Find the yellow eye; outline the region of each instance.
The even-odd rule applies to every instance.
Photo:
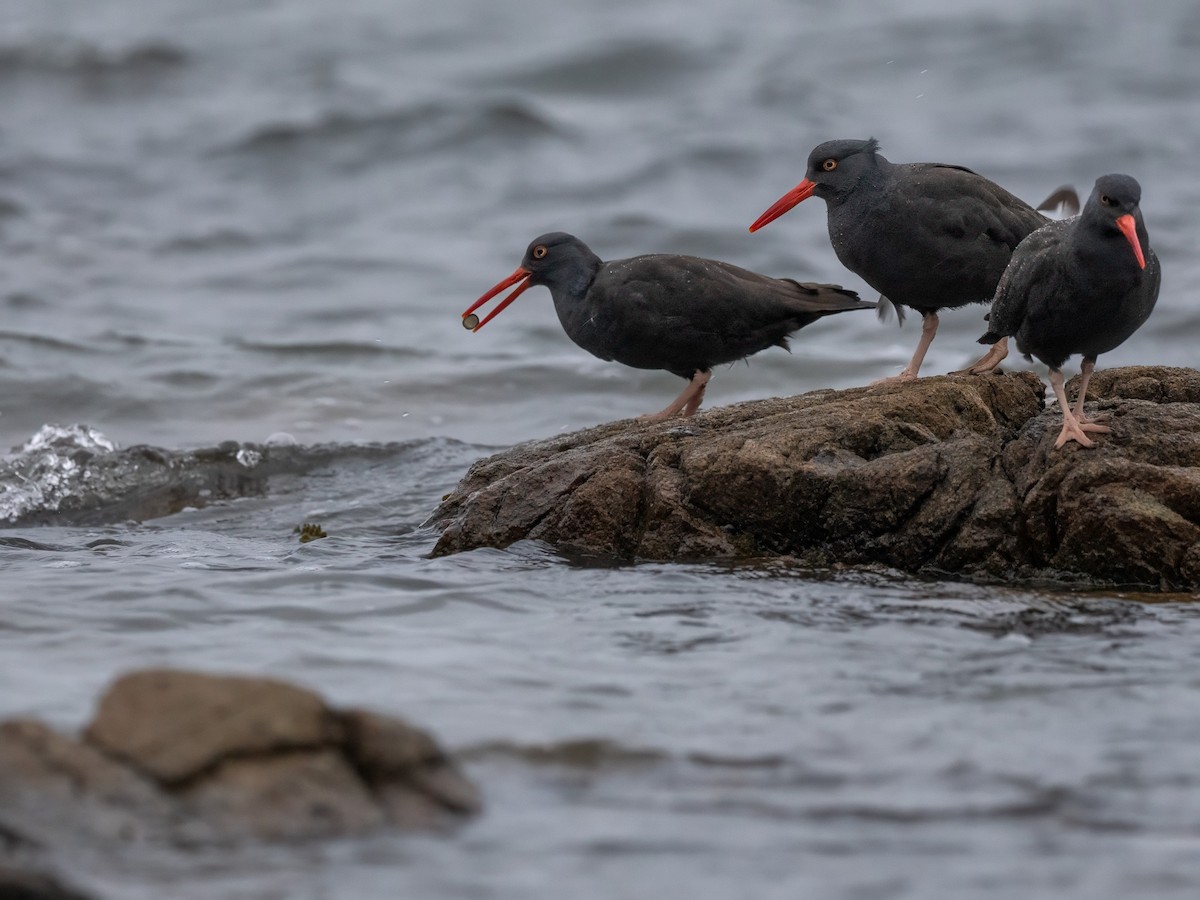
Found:
[[[546,256],[548,251],[545,245],[538,245],[533,249],[532,254],[535,259],[542,259]]]
[[[822,168],[826,171],[832,171],[836,169],[838,164],[837,160],[831,158],[825,160],[822,164]]]
[[[1106,206],[1114,205],[1112,199],[1107,195],[1102,194],[1099,199],[1102,204]]]

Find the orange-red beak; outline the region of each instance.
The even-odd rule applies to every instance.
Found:
[[[1128,213],[1117,218],[1116,224],[1126,238],[1130,245],[1139,264],[1140,268],[1144,269],[1146,264],[1143,252],[1137,232],[1136,227],[1136,222],[1133,216]]]
[[[519,266],[511,275],[494,286],[471,305],[462,315],[465,327],[473,331],[477,331],[503,310],[530,286],[529,279],[533,273]],[[482,320],[473,315],[474,311],[495,296],[518,282],[523,282],[512,293],[505,298]],[[474,325],[470,320],[475,319]]]
[[[814,182],[806,178],[794,188],[782,197],[758,218],[749,228],[749,232],[754,232],[787,212],[804,200],[811,196],[816,186]]]

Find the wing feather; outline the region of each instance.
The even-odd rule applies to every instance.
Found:
[[[1053,294],[1059,287],[1062,280],[1062,259],[1074,220],[1063,220],[1049,223],[1031,234],[1019,244],[999,282],[988,318],[988,332],[979,339],[979,343],[993,343],[1003,337],[1015,335],[1028,315],[1031,299]]]

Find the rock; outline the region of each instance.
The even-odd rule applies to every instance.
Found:
[[[317,693],[269,679],[216,676],[169,670],[149,670],[126,675],[112,685],[100,702],[98,713],[84,735],[89,742],[167,785],[184,781],[230,757],[321,748],[340,739],[339,723]]]
[[[1057,408],[1045,409],[1045,387],[1030,371],[965,378],[945,376],[898,384],[750,402],[660,424],[619,422],[518,447],[475,464],[429,520],[442,531],[433,555],[540,539],[569,554],[660,560],[791,557],[812,565],[882,564],[906,571],[1000,580],[1052,580],[1182,591],[1200,589],[1200,371],[1154,367],[1098,371],[1089,387],[1114,426],[1094,450],[1052,447],[1061,421]]]
[[[428,734],[400,720],[363,710],[349,710],[342,713],[348,755],[361,775],[378,793],[393,822],[411,827],[426,827],[435,823],[446,808],[465,814],[477,813],[481,807],[479,793],[473,784],[460,774],[452,762]]]
[[[1097,373],[1092,382],[1104,394],[1098,408],[1110,417],[1113,434],[1101,436],[1096,450],[1053,451],[1053,441],[1058,432],[1057,411],[1049,412],[1027,426],[1021,443],[1006,450],[1004,467],[1022,499],[1021,514],[1025,543],[1022,563],[1029,577],[1051,571],[1094,584],[1148,588],[1166,591],[1200,590],[1200,373],[1190,370],[1138,367]]]
[[[1133,366],[1113,369],[1103,369],[1095,372],[1089,384],[1088,400],[1111,399],[1138,399],[1161,403],[1200,403],[1200,370],[1149,366]],[[1080,377],[1074,376],[1067,385],[1070,397],[1074,399]]]
[[[227,834],[247,833],[268,840],[305,839],[361,833],[386,823],[386,807],[373,796],[370,790],[340,752],[329,749],[311,752],[275,754],[259,758],[230,758],[182,793],[202,817]]]
[[[39,845],[88,835],[106,841],[134,840],[176,829],[181,810],[152,781],[130,768],[111,759],[96,748],[59,733],[43,723],[30,719],[16,719],[0,722],[0,826],[7,825]]]
[[[95,718],[78,741],[31,719],[0,722],[0,835],[12,833],[43,847],[153,840],[188,845],[234,841],[311,839],[359,834],[387,825],[414,828],[442,827],[479,810],[478,792],[428,734],[399,719],[360,710],[336,711],[311,691],[269,679],[222,676],[166,670],[148,670],[121,677],[102,698]]]
[[[43,874],[25,871],[0,865],[0,900],[86,900],[85,895],[65,886],[54,878]]]

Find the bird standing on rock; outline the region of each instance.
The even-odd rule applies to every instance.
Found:
[[[720,261],[677,255],[649,255],[604,262],[575,236],[559,232],[540,235],[529,246],[519,268],[487,292],[462,314],[464,326],[477,332],[530,286],[548,286],[559,319],[567,335],[578,345],[597,357],[637,368],[666,370],[689,382],[679,396],[661,412],[642,418],[657,421],[679,414],[690,416],[700,407],[713,366],[739,360],[772,346],[788,347],[788,335],[826,315],[876,306],[837,285],[809,284],[761,275]],[[473,312],[499,293],[514,285],[518,287],[481,321]]]
[[[881,382],[916,378],[939,324],[938,310],[990,301],[1014,249],[1027,235],[1051,220],[998,185],[966,168],[936,163],[894,164],[879,154],[878,142],[874,140],[833,140],[818,145],[809,155],[805,179],[766,211],[749,228],[754,232],[814,194],[826,201],[830,239],[839,260],[895,306],[902,319],[904,306],[918,310],[923,316],[921,339],[911,360],[901,373]],[[1007,355],[1007,341],[1000,341],[980,360],[956,374],[979,374],[995,368]],[[1064,187],[1043,204],[1044,209],[1075,196],[1073,191]]]
[[[1160,262],[1151,248],[1140,208],[1141,185],[1128,175],[1113,174],[1100,177],[1080,216],[1051,223],[1034,232],[1017,247],[998,287],[989,317],[989,329],[978,341],[989,344],[1006,336],[1014,336],[1020,353],[1038,358],[1050,368],[1049,377],[1063,415],[1063,426],[1055,445],[1056,449],[1073,440],[1088,448],[1095,445],[1085,432],[1106,433],[1111,429],[1084,415],[1086,390],[1098,355],[1118,347],[1144,323],[1156,304],[1161,278]],[[1081,381],[1074,410],[1068,405],[1061,367],[1072,354],[1082,354]]]

